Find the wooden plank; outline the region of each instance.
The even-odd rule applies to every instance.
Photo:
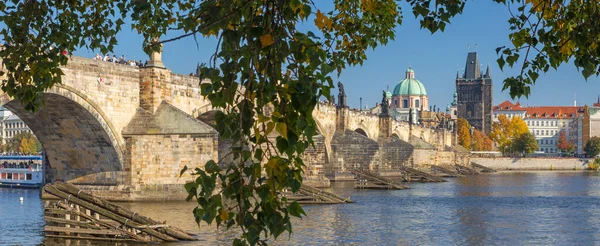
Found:
[[[151,241],[147,239],[139,236],[135,234],[131,233],[124,229],[120,228],[120,224],[116,225],[113,225],[109,223],[107,223],[101,220],[97,220],[93,217],[89,215],[79,211],[75,211],[70,207],[68,205],[58,201],[57,206],[58,206],[64,209],[77,214],[86,219],[92,221],[92,222],[111,229],[117,230],[129,235],[132,238],[138,241],[139,242],[145,242],[147,243]]]
[[[122,232],[114,230],[106,229],[97,230],[99,229],[76,228],[71,228],[55,226],[44,226],[44,231],[48,232],[69,233],[85,234],[96,235],[117,236],[125,236]]]
[[[116,242],[137,242],[136,240],[123,238],[111,238],[103,237],[83,236],[75,236],[57,235],[47,234],[44,236],[51,238],[73,239],[78,240],[98,240]]]
[[[51,222],[61,224],[67,224],[81,227],[97,229],[103,229],[103,228],[88,221],[80,221],[70,220],[59,218],[49,216],[45,216],[45,220],[48,222]]]
[[[138,214],[135,212],[126,209],[118,205],[114,204],[85,192],[73,185],[59,182],[55,184],[56,188],[62,191],[76,196],[84,201],[94,204],[100,207],[113,212],[118,215],[126,218],[132,221],[140,224],[151,225],[158,225],[163,223]],[[167,226],[158,230],[176,239],[194,241],[198,239],[178,228]]]
[[[367,183],[374,183],[383,185],[387,186],[385,188],[381,187],[384,189],[395,189],[400,190],[407,189],[408,187],[397,183],[391,180],[377,175],[364,170],[352,169],[351,172],[359,177],[367,180]],[[365,182],[363,181],[358,181],[361,182]]]
[[[452,171],[443,167],[439,166],[433,165],[432,164],[431,169],[435,174],[435,172],[439,172],[444,173],[452,177],[464,177],[466,176],[458,173],[459,172]]]
[[[137,227],[141,224],[132,221],[132,220],[122,217],[110,211],[91,203],[85,201],[80,199],[75,196],[66,193],[52,186],[47,185],[44,188],[45,191],[49,193],[67,200],[68,202],[79,205],[109,218],[119,222],[124,225],[131,227]],[[143,228],[139,230],[164,241],[173,242],[177,241],[177,239],[170,236],[162,233],[150,228]]]
[[[59,224],[67,224],[75,226],[83,227],[88,228],[103,229],[103,228],[89,221],[84,221],[68,220],[66,219],[49,216],[45,216],[46,223],[47,222],[51,222]]]
[[[411,177],[410,179],[417,178],[423,180],[421,181],[434,182],[447,182],[447,181],[441,178],[422,171],[413,168],[407,167],[402,167],[401,166],[400,171]]]

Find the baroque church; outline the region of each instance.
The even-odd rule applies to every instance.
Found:
[[[390,111],[391,116],[397,120],[402,121],[409,121],[413,124],[418,124],[421,118],[422,112],[429,111],[428,109],[429,105],[427,92],[423,83],[415,78],[415,73],[413,69],[408,68],[405,73],[405,78],[398,83],[394,88],[393,93],[387,92],[387,95],[389,99]]]
[[[492,119],[493,97],[493,87],[491,73],[489,64],[484,75],[480,70],[480,65],[477,52],[468,52],[464,74],[461,77],[457,71],[456,78],[456,92],[457,96],[453,104],[456,108],[457,118],[465,118],[470,124],[470,125],[483,132],[487,135],[491,131]]]

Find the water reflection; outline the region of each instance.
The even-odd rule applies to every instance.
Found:
[[[458,179],[452,179],[446,183],[424,184],[410,184],[412,189],[400,191],[365,191],[352,189],[353,183],[335,183],[329,190],[344,196],[350,196],[358,203],[338,205],[317,205],[305,206],[308,217],[294,220],[294,233],[290,239],[286,234],[271,243],[278,245],[344,245],[348,244],[369,245],[511,245],[534,244],[582,245],[593,244],[599,240],[600,220],[596,215],[600,213],[600,177],[598,173],[576,172],[522,172],[479,175]],[[43,220],[40,202],[36,192],[0,190],[0,244],[37,244],[43,241],[46,245],[63,245],[68,242],[42,238]],[[176,245],[205,245],[230,244],[238,231],[227,231],[203,224],[197,226],[191,214],[194,203],[179,202],[175,203],[123,203],[126,208],[196,233],[201,238],[200,242],[184,243]],[[72,245],[87,245],[88,242],[68,241]],[[26,196],[24,205],[18,203],[18,196]]]

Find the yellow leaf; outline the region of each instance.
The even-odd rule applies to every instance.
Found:
[[[265,168],[268,174],[273,171],[274,171],[277,165],[278,161],[279,160],[275,157],[272,157],[267,163],[265,166]]]
[[[278,122],[275,127],[277,132],[285,139],[287,139],[287,127],[286,123],[282,122]]]
[[[299,9],[303,8],[305,5],[299,1],[291,1],[290,4],[291,9],[295,12]]]
[[[575,46],[575,44],[571,41],[569,39],[569,41],[561,46],[560,53],[566,55],[571,55],[573,53]]]
[[[330,19],[321,12],[318,10],[316,14],[316,17],[314,21],[316,26],[321,30],[322,30],[325,28],[331,28],[331,26],[332,24]]]
[[[376,2],[373,0],[361,0],[361,9],[366,12],[369,11],[374,11],[376,8]]]
[[[228,213],[225,209],[221,209],[220,212],[220,216],[219,214],[221,221],[225,221],[229,219],[229,217]]]
[[[265,132],[265,135],[269,135],[271,133],[275,126],[274,122],[268,122],[267,124],[267,128]]]
[[[272,45],[274,42],[273,38],[270,34],[266,34],[262,36],[261,35],[260,40],[261,44],[263,48]]]

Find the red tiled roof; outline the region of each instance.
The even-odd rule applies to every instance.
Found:
[[[494,110],[512,110],[519,111],[526,110],[522,107],[518,101],[516,104],[511,103],[510,101],[506,100],[498,105],[494,106]]]
[[[513,104],[507,100],[494,107],[494,110],[522,111],[526,111],[526,118],[560,118],[558,119],[567,118],[572,118],[581,114],[585,111],[585,106],[541,106],[521,107],[519,103]]]

